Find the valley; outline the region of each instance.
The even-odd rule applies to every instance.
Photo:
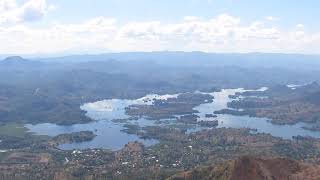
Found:
[[[0,180],[320,180],[320,24],[316,22],[320,17],[320,1],[262,0],[72,0],[0,0]]]
[[[12,178],[23,179],[27,177],[34,179],[132,179],[156,179],[179,178],[179,174],[187,172],[193,174],[195,168],[205,167],[219,168],[221,164],[232,162],[245,157],[256,158],[281,158],[299,163],[319,165],[320,130],[318,131],[318,115],[319,105],[316,99],[320,86],[316,83],[302,83],[308,80],[301,80],[301,86],[286,86],[297,82],[285,81],[286,77],[296,74],[292,72],[286,72],[277,78],[270,77],[268,81],[261,83],[251,74],[256,74],[256,70],[249,69],[245,71],[238,67],[224,67],[224,71],[219,71],[220,67],[212,65],[211,69],[201,66],[179,68],[168,65],[159,66],[151,63],[140,69],[141,62],[127,62],[111,60],[87,63],[53,64],[49,65],[45,62],[38,63],[13,56],[0,65],[0,72],[5,78],[0,79],[0,124],[0,179],[8,179]],[[160,72],[149,79],[145,76],[151,72]],[[244,77],[251,77],[244,84]],[[302,78],[317,80],[308,76]],[[8,65],[13,60],[16,65]],[[225,70],[229,76],[224,77]],[[30,83],[24,83],[29,78]]]

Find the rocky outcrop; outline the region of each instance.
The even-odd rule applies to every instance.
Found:
[[[188,172],[184,172],[180,174],[174,176],[169,179],[174,180],[178,180],[182,179],[187,180],[199,179],[208,180],[316,180],[320,179],[320,166],[316,165],[306,164],[296,161],[288,159],[283,158],[267,159],[263,159],[251,157],[241,157],[241,158],[234,160],[229,161],[219,166],[213,167],[214,166],[209,167],[196,169]]]

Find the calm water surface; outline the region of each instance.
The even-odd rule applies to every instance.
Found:
[[[55,136],[60,134],[83,131],[93,131],[97,136],[92,141],[88,142],[68,144],[62,144],[59,148],[66,150],[96,148],[103,148],[115,150],[121,149],[127,142],[137,141],[141,142],[148,146],[157,143],[157,140],[144,140],[135,135],[130,135],[122,132],[124,124],[111,122],[114,119],[123,119],[128,117],[125,113],[125,107],[134,104],[152,104],[154,99],[161,99],[176,98],[179,94],[171,95],[165,95],[161,96],[152,94],[136,100],[126,100],[114,99],[85,104],[80,108],[86,111],[88,116],[98,121],[87,124],[80,124],[69,126],[62,126],[51,124],[25,125],[32,132],[39,135],[44,135]],[[288,139],[298,135],[316,137],[320,138],[320,132],[315,132],[302,129],[305,124],[303,123],[299,123],[295,125],[273,125],[265,118],[257,118],[245,116],[222,115],[218,115],[218,118],[206,118],[204,114],[211,114],[215,111],[227,108],[227,103],[233,100],[227,96],[232,95],[238,92],[244,92],[244,89],[225,89],[220,92],[208,93],[214,96],[214,99],[212,103],[203,104],[194,108],[197,110],[201,120],[212,120],[216,119],[220,122],[218,128],[226,127],[235,128],[248,128],[257,129],[257,132],[266,133],[270,133],[271,135]],[[147,120],[143,118],[136,121],[130,121],[131,124],[135,124],[142,127],[155,125],[155,121]],[[189,132],[194,132],[205,128],[197,127],[190,127]],[[267,89],[265,87],[259,90],[262,91]]]
[[[290,139],[294,136],[300,135],[303,136],[308,136],[320,138],[320,132],[316,132],[303,129],[302,126],[309,126],[304,123],[300,123],[293,125],[277,125],[270,123],[268,119],[264,118],[258,118],[246,116],[222,115],[218,115],[217,119],[219,122],[218,128],[224,127],[229,128],[246,128],[257,129],[257,132],[268,133],[274,136],[281,137],[286,139]],[[203,104],[195,108],[197,110],[201,113],[197,114],[203,119],[211,120],[209,118],[205,118],[205,114],[209,113],[213,113],[213,111],[219,110],[227,108],[227,103],[233,101],[227,96],[231,95],[235,95],[236,92],[243,92],[246,90],[240,89],[226,89],[219,92],[210,93],[216,98],[213,101],[213,103]],[[264,91],[265,89],[259,89]]]

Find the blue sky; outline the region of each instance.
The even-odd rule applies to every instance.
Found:
[[[7,45],[0,48],[0,54],[17,53],[43,54],[62,53],[91,53],[129,51],[154,51],[169,50],[219,52],[272,52],[318,54],[320,43],[320,23],[317,22],[320,17],[320,1],[312,0],[192,0],[0,0],[0,40]]]
[[[314,0],[236,0],[66,0],[50,0],[47,2],[57,5],[59,8],[54,12],[48,15],[48,19],[61,21],[62,22],[79,22],[84,19],[100,16],[115,17],[123,22],[130,21],[150,20],[173,21],[181,20],[184,16],[196,16],[206,18],[211,18],[220,14],[225,13],[240,17],[245,21],[251,21],[269,16],[273,16],[279,18],[285,26],[294,25],[298,23],[303,23],[313,28],[319,28],[320,24],[314,21],[320,18],[320,1]]]

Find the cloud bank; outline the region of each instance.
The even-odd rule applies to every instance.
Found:
[[[226,14],[222,14],[209,19],[203,19],[199,17],[188,16],[178,22],[173,23],[169,23],[158,21],[142,21],[122,23],[118,23],[115,18],[99,17],[87,20],[77,24],[53,24],[46,27],[30,27],[26,22],[41,20],[45,15],[53,6],[47,4],[45,0],[30,0],[19,6],[12,0],[0,0],[0,54],[14,53],[29,54],[39,53],[43,54],[48,53],[74,52],[81,53],[94,52],[98,51],[103,52],[112,51],[116,52],[125,51],[161,51],[165,50],[176,51],[194,51],[217,52],[270,52],[293,53],[318,53],[320,49],[320,33],[307,33],[303,24],[299,24],[289,29],[284,29],[279,26],[280,21],[272,21],[270,26],[270,21],[275,19],[270,17],[257,21],[247,23],[243,23],[239,17]]]
[[[35,21],[42,19],[46,13],[55,8],[53,5],[47,5],[46,0],[29,0],[24,3],[25,4],[19,5],[16,2],[16,0],[0,0],[0,24],[11,23],[17,23]]]

